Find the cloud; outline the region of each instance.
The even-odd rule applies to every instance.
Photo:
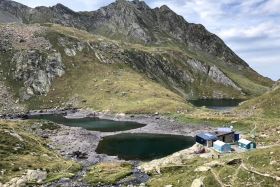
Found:
[[[155,0],[150,4],[154,7],[165,3],[178,13],[184,16],[187,21],[202,24],[208,29],[220,37],[242,58],[259,72],[275,80],[280,78],[280,27],[279,23],[280,19],[280,0],[210,0],[190,0],[186,1],[160,0]]]
[[[222,30],[218,33],[221,37],[225,39],[238,38],[258,38],[262,37],[275,38],[280,38],[280,25],[276,25],[275,23],[271,22],[266,22],[256,25],[248,26],[244,28],[240,28],[234,27],[231,28],[226,30]]]
[[[146,0],[146,3],[153,8],[165,5],[169,6],[173,10],[184,17],[188,22],[199,23],[203,24],[207,29],[221,37],[232,49],[256,70],[276,80],[280,78],[280,24],[280,0]],[[30,0],[15,0],[32,7],[42,5],[47,6],[51,6],[57,3],[61,3],[74,10],[80,11],[83,10],[95,10],[114,1],[115,0]]]

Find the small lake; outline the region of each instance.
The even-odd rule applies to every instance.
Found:
[[[124,134],[119,134],[105,137],[100,141],[98,146],[96,152],[100,154],[106,154],[112,156],[118,156],[118,158],[126,160],[150,160],[160,158],[190,147],[195,144],[195,140],[193,137],[174,135],[152,134],[142,134],[122,133]]]
[[[197,100],[190,100],[188,101],[194,105],[194,106],[199,107],[205,106],[207,108],[215,110],[229,110],[233,108],[238,106],[239,104],[240,103],[244,101],[245,100],[237,99],[199,99]]]
[[[139,128],[146,126],[145,124],[135,123],[137,122],[122,121],[118,121],[108,120],[96,118],[89,118],[69,119],[64,117],[63,115],[59,114],[46,114],[42,115],[33,115],[29,116],[29,119],[38,119],[51,121],[60,124],[73,127],[81,127],[85,129],[93,131],[108,132],[113,132],[129,130]]]

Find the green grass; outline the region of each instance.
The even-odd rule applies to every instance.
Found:
[[[198,167],[210,162],[212,159],[195,158],[190,160],[186,160],[182,166],[169,166],[161,169],[161,174],[152,173],[151,178],[148,183],[148,186],[155,187],[159,186],[172,185],[176,187],[183,186],[191,186],[194,179],[203,178],[203,182],[205,186],[211,186],[215,187],[220,186],[217,180],[214,176],[211,171],[201,172],[195,172],[194,170]],[[264,174],[268,174],[274,176],[280,176],[279,155],[280,146],[276,146],[264,149],[259,149],[243,153],[234,153],[215,160],[221,163],[226,163],[230,160],[235,158],[237,159],[241,159],[244,165],[249,168]],[[219,180],[224,184],[230,186],[236,187],[243,186],[266,186],[275,187],[280,185],[280,182],[272,178],[263,176],[246,171],[240,164],[232,165],[223,164],[225,165],[212,168],[213,172],[217,175]],[[268,164],[272,161],[278,162],[276,164]]]
[[[260,96],[250,100],[241,105],[238,110],[240,112],[248,112],[252,113],[256,115],[260,115],[265,118],[280,118],[280,88],[278,87]]]
[[[12,179],[12,178],[20,176],[24,174],[26,170],[31,169],[42,169],[48,171],[48,177],[46,181],[50,180],[58,179],[66,174],[74,175],[80,169],[80,165],[73,161],[63,159],[63,158],[53,151],[47,147],[47,141],[31,133],[32,128],[39,128],[38,122],[33,125],[32,122],[22,122],[0,121],[0,169],[4,171],[4,175],[0,175],[0,182],[5,183]]]
[[[33,98],[27,103],[30,109],[35,109],[39,107],[44,108],[65,107],[69,105],[68,101],[74,100],[74,107],[85,108],[91,108],[100,111],[105,111],[131,113],[153,113],[157,111],[161,113],[173,112],[184,109],[189,109],[192,107],[185,102],[183,98],[143,75],[136,72],[126,65],[117,63],[115,64],[108,64],[100,63],[96,57],[90,53],[88,54],[84,48],[84,52],[79,53],[74,57],[69,57],[64,54],[63,49],[59,49],[63,55],[64,63],[66,67],[66,74],[60,78],[56,78],[48,95]],[[57,43],[57,38],[61,35],[51,32],[48,36],[54,44]]]
[[[265,82],[265,81],[261,79],[259,80],[251,80],[250,77],[254,77],[255,76],[253,73],[249,72],[248,73],[244,75],[233,72],[227,71],[228,76],[236,82],[238,83],[238,84],[246,94],[248,94],[252,96],[258,96],[266,92],[272,85],[270,81]],[[259,83],[261,82],[262,84]]]
[[[106,185],[110,185],[114,184],[124,178],[132,174],[132,165],[128,163],[110,162],[105,162],[103,163],[99,163],[91,167],[90,171],[89,171],[85,177],[85,181],[93,185],[101,184]]]
[[[158,46],[153,46],[127,43],[121,41],[108,39],[101,36],[91,34],[85,31],[53,24],[43,24],[47,31],[40,34],[50,41],[54,49],[62,54],[63,62],[66,67],[66,73],[60,78],[56,78],[53,83],[50,92],[45,96],[41,96],[35,97],[25,103],[29,109],[64,107],[70,107],[89,108],[100,111],[105,111],[131,113],[152,113],[156,112],[165,113],[170,113],[183,110],[191,110],[192,107],[185,101],[185,97],[200,98],[204,96],[211,97],[214,91],[218,90],[226,97],[242,98],[251,96],[243,96],[232,88],[217,84],[196,72],[193,72],[186,62],[190,58],[194,58],[200,60],[204,63],[210,65],[215,65],[219,64],[216,58],[192,51],[174,43],[170,43]],[[124,50],[125,52],[151,56],[155,57],[160,60],[167,59],[173,65],[181,69],[194,75],[195,81],[191,84],[184,85],[178,76],[177,84],[169,83],[167,76],[158,80],[153,80],[147,77],[147,72],[140,72],[134,71],[130,64],[126,64],[119,62],[112,64],[106,64],[102,63],[96,58],[94,53],[86,43],[97,44],[104,42],[110,44],[115,44]],[[260,94],[267,86],[269,81],[266,81],[250,72],[249,76],[241,75],[233,79],[239,84],[245,82],[243,87],[249,88],[250,92]],[[64,54],[64,48],[60,46],[58,40],[61,36],[69,41],[76,42],[85,42],[85,49],[74,57],[69,57]],[[13,80],[11,72],[5,71],[6,81],[11,88],[17,99],[19,97],[21,88],[23,86],[22,82]],[[6,60],[1,66],[3,70],[12,69],[10,63],[13,53],[9,54],[0,54],[0,60]],[[226,74],[233,75],[239,72],[230,69],[221,65],[219,66]],[[109,59],[114,58],[113,54],[105,50],[105,52]],[[39,49],[41,53],[45,53],[44,49]],[[250,77],[254,77],[251,81]]]

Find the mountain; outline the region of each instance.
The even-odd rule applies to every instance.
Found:
[[[32,9],[23,5],[7,0],[2,0],[0,6],[2,10],[16,17],[20,22],[28,24],[33,23],[45,23],[47,22],[54,23],[86,30],[91,33],[98,34],[109,37],[113,39],[121,39],[130,42],[143,43],[153,45],[178,44],[178,42],[190,50],[205,52],[205,53],[220,57],[225,62],[237,64],[241,66],[248,67],[248,65],[226,46],[222,40],[215,35],[207,31],[202,25],[189,23],[185,21],[183,17],[179,16],[165,5],[159,8],[152,9],[146,5],[144,1],[134,0],[135,1],[118,0],[111,4],[96,11],[90,12],[75,12],[61,4],[51,7],[39,7]]]
[[[19,100],[30,108],[43,107],[51,107],[73,105],[79,107],[90,107],[102,110],[107,109],[115,111],[134,112],[153,112],[159,110],[163,112],[178,110],[189,107],[185,99],[212,98],[237,98],[246,99],[266,92],[272,86],[273,81],[260,75],[252,69],[228,47],[220,38],[206,30],[202,25],[189,23],[166,6],[152,9],[144,2],[136,0],[132,1],[119,0],[96,11],[86,12],[75,12],[61,4],[50,7],[39,7],[33,8],[8,0],[0,0],[0,18],[1,26],[0,41],[1,79],[14,95],[15,100]]]

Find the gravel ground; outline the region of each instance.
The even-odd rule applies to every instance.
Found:
[[[95,151],[102,137],[122,133],[142,133],[165,134],[193,136],[199,132],[213,130],[212,127],[206,125],[190,124],[183,124],[163,116],[157,115],[129,115],[119,114],[115,115],[100,113],[95,113],[91,111],[81,110],[73,110],[69,111],[61,110],[49,110],[47,111],[34,111],[30,112],[30,115],[43,114],[54,114],[59,113],[68,114],[64,117],[71,118],[80,118],[92,116],[101,118],[102,119],[106,119],[120,121],[132,121],[148,125],[141,128],[117,132],[103,132],[91,131],[78,127],[70,127],[60,124],[61,128],[53,131],[44,131],[42,135],[50,140],[50,146],[66,158],[71,159],[75,159],[83,165],[83,170],[73,179],[63,179],[48,186],[88,186],[81,181],[82,177],[86,172],[89,166],[99,162],[110,161],[119,161],[119,158],[97,153]],[[133,181],[123,181],[127,184],[139,184],[146,181],[149,178],[135,169],[134,176]],[[80,159],[73,157],[73,153],[78,151],[87,154],[86,158]],[[134,161],[130,161],[135,165],[136,169],[139,163]],[[123,183],[121,183],[116,186],[119,186]]]

